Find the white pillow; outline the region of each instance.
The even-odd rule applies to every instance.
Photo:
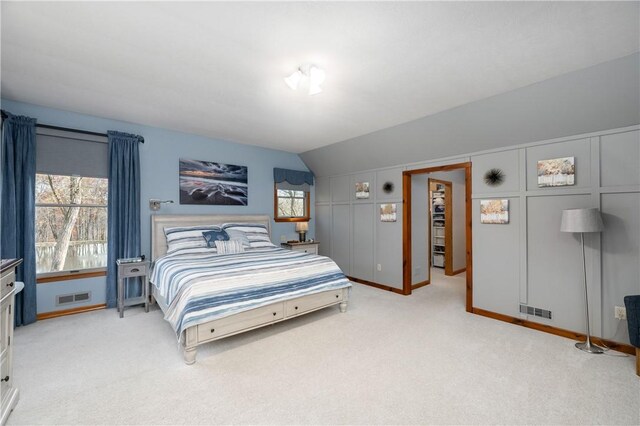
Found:
[[[248,240],[251,248],[277,247],[270,240],[269,232],[266,226],[262,224],[252,223],[226,223],[221,226],[226,231],[242,231]]]
[[[186,250],[207,248],[207,243],[202,234],[204,232],[212,230],[220,230],[220,226],[208,225],[197,225],[199,226],[181,227],[174,227],[164,228],[164,232],[167,240],[167,254],[171,254],[180,251]],[[216,248],[209,248],[215,252]]]
[[[244,247],[241,241],[237,240],[230,240],[226,241],[216,240],[215,245],[217,249],[218,254],[228,254],[239,253],[244,252]]]

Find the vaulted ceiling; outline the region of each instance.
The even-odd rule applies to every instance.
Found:
[[[389,2],[371,3],[297,2],[233,3],[219,2],[35,2],[2,2],[1,87],[3,98],[283,150],[302,152],[422,117],[638,51],[639,2]],[[327,70],[322,94],[309,97],[304,90],[292,91],[282,81],[301,64],[315,64]]]

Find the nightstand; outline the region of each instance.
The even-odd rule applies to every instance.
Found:
[[[281,246],[283,248],[295,251],[299,251],[311,254],[318,254],[319,243],[317,240],[312,242],[292,242],[282,243]]]
[[[117,260],[118,277],[117,294],[117,306],[120,318],[122,318],[124,313],[124,307],[129,306],[143,304],[145,305],[145,312],[149,312],[149,288],[148,277],[149,261],[131,262],[121,262],[121,260]],[[141,277],[142,285],[142,295],[138,297],[128,298],[125,297],[125,278]]]

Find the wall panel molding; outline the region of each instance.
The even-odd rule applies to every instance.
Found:
[[[549,203],[567,208],[586,206],[601,207],[612,212],[618,199],[629,203],[640,191],[640,187],[629,172],[637,165],[640,170],[640,155],[634,156],[635,145],[627,139],[633,135],[635,144],[640,144],[640,125],[566,137],[491,150],[456,158],[469,158],[474,165],[472,169],[476,191],[472,193],[474,226],[473,250],[474,256],[474,308],[480,309],[558,329],[581,329],[584,323],[583,300],[581,285],[578,241],[566,240],[574,236],[559,233],[559,217],[544,217],[545,210],[527,213],[531,209]],[[608,240],[606,248],[600,236],[587,236],[588,245],[587,250],[592,328],[595,334],[626,342],[627,335],[619,330],[627,324],[613,321],[612,304],[622,305],[621,280],[634,283],[635,293],[640,293],[640,277],[630,276],[637,268],[636,261],[631,269],[625,269],[625,278],[617,277],[612,269],[611,255],[604,261],[603,251],[619,243]],[[579,149],[581,160],[576,162],[577,174],[589,174],[577,178],[584,186],[572,187],[538,188],[530,169],[540,156],[571,155],[574,148]],[[529,263],[532,256],[539,258],[541,250],[547,250],[538,237],[540,233],[565,240],[567,249],[558,254],[566,264],[560,268],[564,277],[554,287],[532,281],[531,274],[540,275],[540,268],[550,268],[545,262],[534,264]],[[379,233],[378,207],[380,203],[398,203],[399,209],[402,204],[401,196],[379,199],[373,187],[371,200],[357,202],[359,206],[374,205],[374,222],[373,243],[376,248],[371,260],[375,282],[382,282],[381,288],[393,288],[393,279],[374,270],[380,256],[379,249],[393,236]],[[505,225],[483,225],[479,223],[479,199],[506,198],[510,200],[511,219],[516,228],[505,234]],[[476,182],[484,168],[493,166],[510,170],[508,175],[517,181],[504,190],[499,187],[487,189]],[[451,159],[439,159],[344,174],[343,181],[353,182],[356,175],[371,174],[385,176],[393,170],[411,170],[451,163]],[[550,320],[540,320],[519,312],[519,303],[530,304],[554,305],[554,317]],[[626,161],[623,176],[631,176],[631,180],[628,184],[616,174],[616,159],[621,157],[601,148],[602,140],[612,143],[611,147],[631,147],[630,155],[623,155]],[[505,253],[514,253],[514,259],[506,262],[500,257],[484,256],[503,243],[508,245]],[[358,217],[352,215],[349,232],[352,240],[350,254],[352,267],[356,248],[352,245],[359,237],[353,226]],[[623,213],[629,217],[620,220],[635,222],[640,209],[627,208]],[[508,277],[499,285],[487,285],[497,272]],[[603,167],[607,169],[607,180],[608,186],[601,186]],[[332,206],[348,204],[353,213],[354,200],[347,203],[339,202],[327,203]],[[572,281],[575,288],[568,295],[566,280]],[[351,276],[371,283],[351,269]],[[539,243],[540,247],[530,248],[532,236]],[[480,258],[489,263],[484,267],[477,265]],[[493,229],[504,234],[499,238],[493,232],[485,233]],[[557,207],[553,214],[559,216],[561,208]],[[402,218],[399,212],[397,224],[401,225]],[[553,247],[554,241],[549,241],[549,247]],[[619,135],[612,139],[608,135]]]

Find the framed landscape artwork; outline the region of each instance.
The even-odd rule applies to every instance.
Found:
[[[539,161],[538,160],[537,165],[538,187],[545,187],[568,186],[575,185],[575,157],[566,157]]]
[[[357,199],[368,199],[370,196],[370,187],[369,182],[358,182],[355,184],[356,198]]]
[[[248,205],[248,170],[246,166],[229,165],[215,162],[184,159],[179,159],[179,166],[180,204],[219,205]]]
[[[481,224],[509,224],[509,200],[505,199],[495,199],[493,200],[481,200],[480,202]]]
[[[380,204],[380,218],[381,222],[397,222],[397,206],[394,202],[394,204]]]

